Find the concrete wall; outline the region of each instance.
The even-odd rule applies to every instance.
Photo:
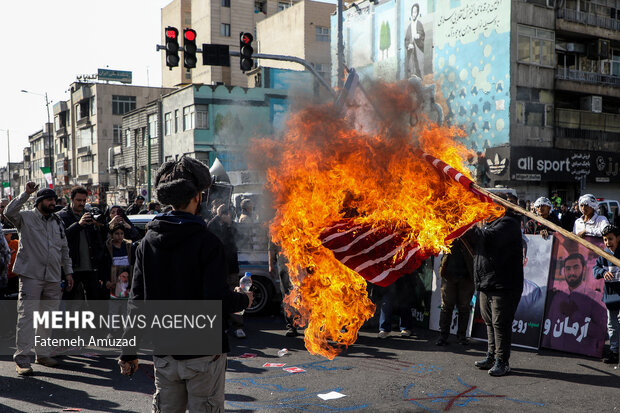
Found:
[[[169,26],[176,27],[179,31],[179,45],[182,46],[183,28],[191,27],[191,18],[192,14],[191,5],[191,0],[174,0],[162,9],[161,14],[161,45],[165,45],[165,36],[164,29]],[[183,66],[183,53],[179,52],[180,60],[180,65],[170,70],[166,65],[166,55],[165,51],[160,51],[161,56],[162,74],[162,87],[173,87],[185,84],[191,83],[191,73],[186,75],[186,70]]]

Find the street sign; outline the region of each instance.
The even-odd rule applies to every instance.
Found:
[[[202,44],[203,65],[216,66],[225,66],[229,68],[230,64],[229,45],[213,44]]]
[[[115,81],[123,83],[132,84],[132,71],[124,71],[103,69],[99,68],[98,71],[98,80],[103,81]]]

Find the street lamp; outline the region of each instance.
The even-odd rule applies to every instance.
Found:
[[[25,90],[21,90],[22,93],[32,94],[44,97],[47,111],[47,127],[51,127],[52,131],[48,130],[49,148],[49,152],[48,152],[50,171],[52,182],[52,187],[54,184],[54,175],[53,152],[54,148],[53,143],[53,126],[51,126],[49,106],[50,102],[48,99],[47,91],[43,94],[33,92]]]

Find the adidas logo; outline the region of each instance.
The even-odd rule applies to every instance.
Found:
[[[499,154],[496,153],[494,158],[493,160],[489,159],[487,159],[487,163],[490,171],[491,173],[496,175],[500,175],[504,172],[506,168],[507,158],[500,160]]]

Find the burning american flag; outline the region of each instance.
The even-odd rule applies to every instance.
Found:
[[[267,185],[273,195],[276,214],[270,228],[272,238],[281,248],[288,261],[289,274],[295,289],[284,301],[300,316],[300,326],[305,326],[305,345],[310,352],[333,359],[343,347],[355,342],[359,328],[374,314],[375,307],[367,295],[367,281],[386,286],[402,275],[413,271],[427,257],[449,250],[449,240],[477,221],[504,212],[472,188],[464,160],[473,154],[459,141],[462,131],[421,121],[411,126],[413,117],[420,119],[421,104],[415,90],[407,81],[395,84],[378,84],[369,91],[375,106],[381,108],[385,117],[368,120],[373,114],[350,107],[345,117],[331,104],[308,107],[290,114],[282,139],[256,141],[253,158],[262,162],[267,175]],[[461,171],[447,168],[448,163]],[[360,129],[359,124],[373,126]]]

